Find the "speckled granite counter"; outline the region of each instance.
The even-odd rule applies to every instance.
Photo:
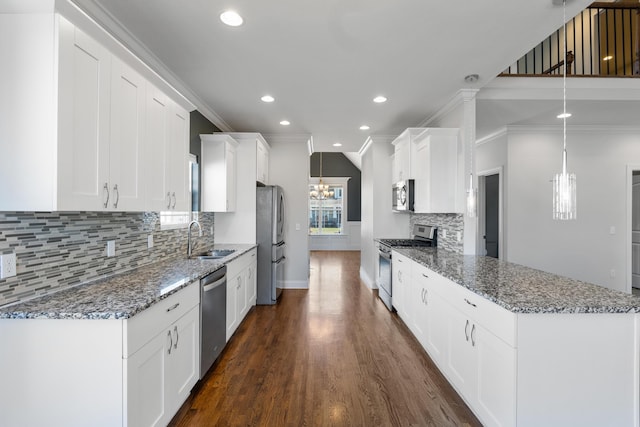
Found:
[[[36,318],[59,319],[125,319],[131,317],[172,294],[197,279],[216,270],[226,263],[254,248],[256,245],[242,244],[216,244],[213,249],[235,249],[234,253],[218,260],[176,259],[141,267],[112,277],[81,285],[18,304],[0,307],[0,319],[19,319]]]
[[[482,256],[461,255],[437,248],[393,248],[398,252],[485,298],[515,313],[615,313],[640,312],[640,298],[581,281],[571,279],[520,265]]]

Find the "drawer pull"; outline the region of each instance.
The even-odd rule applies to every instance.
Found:
[[[181,303],[175,303],[174,305],[166,309],[166,312],[169,312],[177,308],[180,304]]]
[[[469,326],[469,320],[466,321],[465,330],[465,336],[467,343],[469,340],[468,328]]]
[[[429,276],[423,273],[422,272],[422,276],[426,278],[429,278]]]
[[[477,306],[476,304],[471,302],[467,299],[465,297],[464,301],[468,304],[474,307],[478,307]]]

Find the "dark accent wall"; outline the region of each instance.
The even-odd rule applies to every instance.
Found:
[[[347,187],[348,194],[347,221],[361,221],[361,172],[343,153],[325,152],[322,155],[322,177],[350,177]],[[313,153],[310,158],[310,177],[320,177],[320,153]]]

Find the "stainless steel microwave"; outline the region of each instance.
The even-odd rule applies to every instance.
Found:
[[[405,180],[394,183],[392,187],[392,210],[400,212],[414,212],[414,197],[415,193],[414,186],[414,182],[413,178],[408,180]]]

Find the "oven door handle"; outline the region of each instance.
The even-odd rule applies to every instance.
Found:
[[[379,251],[379,256],[388,260],[391,260],[391,252],[389,252]]]

